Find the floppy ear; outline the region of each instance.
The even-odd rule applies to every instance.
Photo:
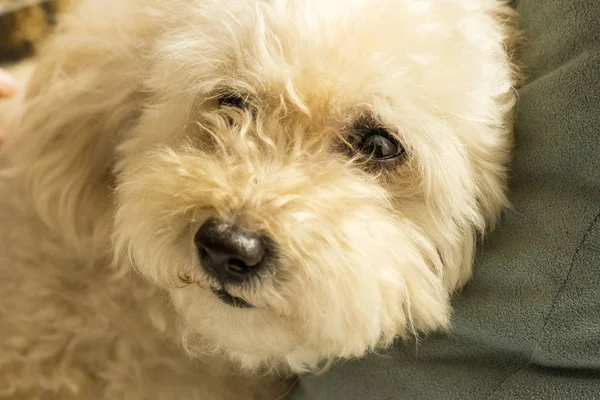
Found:
[[[142,75],[142,49],[145,42],[142,24],[127,29],[125,24],[119,24],[118,20],[128,15],[102,15],[102,10],[88,9],[69,20],[62,21],[61,29],[39,56],[38,64],[29,84],[20,118],[16,121],[6,144],[6,151],[36,211],[47,226],[76,248],[88,250],[107,218],[103,218],[110,207],[111,168],[114,148],[121,136],[135,121],[139,113],[142,97],[139,88]]]

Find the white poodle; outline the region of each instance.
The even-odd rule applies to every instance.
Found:
[[[91,0],[65,21],[40,57],[20,113],[3,148],[0,175],[0,400],[273,399],[284,392],[292,375],[321,369],[335,360],[358,357],[391,341],[448,326],[450,294],[470,278],[476,240],[495,224],[506,203],[506,180],[517,72],[510,47],[515,36],[514,11],[502,0]]]

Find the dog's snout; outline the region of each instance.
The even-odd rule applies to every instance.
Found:
[[[241,282],[256,273],[265,259],[267,251],[265,238],[262,234],[244,229],[216,218],[210,218],[201,225],[195,235],[195,243],[203,266],[209,273],[222,282]]]

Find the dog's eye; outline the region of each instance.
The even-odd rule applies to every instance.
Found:
[[[219,103],[219,107],[227,107],[238,108],[242,109],[247,107],[247,103],[246,99],[236,94],[230,93],[221,95],[218,99]]]
[[[385,160],[395,158],[403,154],[405,151],[402,145],[384,128],[377,127],[379,128],[370,129],[366,132],[363,132],[362,138],[358,144],[357,149],[366,156],[373,160]]]

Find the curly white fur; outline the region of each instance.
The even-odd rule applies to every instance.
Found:
[[[91,0],[64,23],[40,58],[22,112],[3,151],[0,250],[0,399],[43,399],[52,394],[61,399],[202,399],[268,397],[280,389],[275,377],[313,370],[336,359],[358,357],[395,339],[448,326],[450,294],[469,280],[476,239],[494,225],[506,204],[506,178],[517,73],[508,46],[514,35],[514,12],[501,0]],[[192,239],[198,225],[215,215],[269,235],[280,253],[275,269],[251,285],[226,287],[229,292],[256,307],[250,310],[224,305],[209,288],[216,284],[201,267]],[[402,161],[375,170],[337,150],[353,122],[365,115],[374,116],[396,136],[407,152]],[[225,91],[239,93],[252,107],[248,110],[219,109],[216,98]]]

